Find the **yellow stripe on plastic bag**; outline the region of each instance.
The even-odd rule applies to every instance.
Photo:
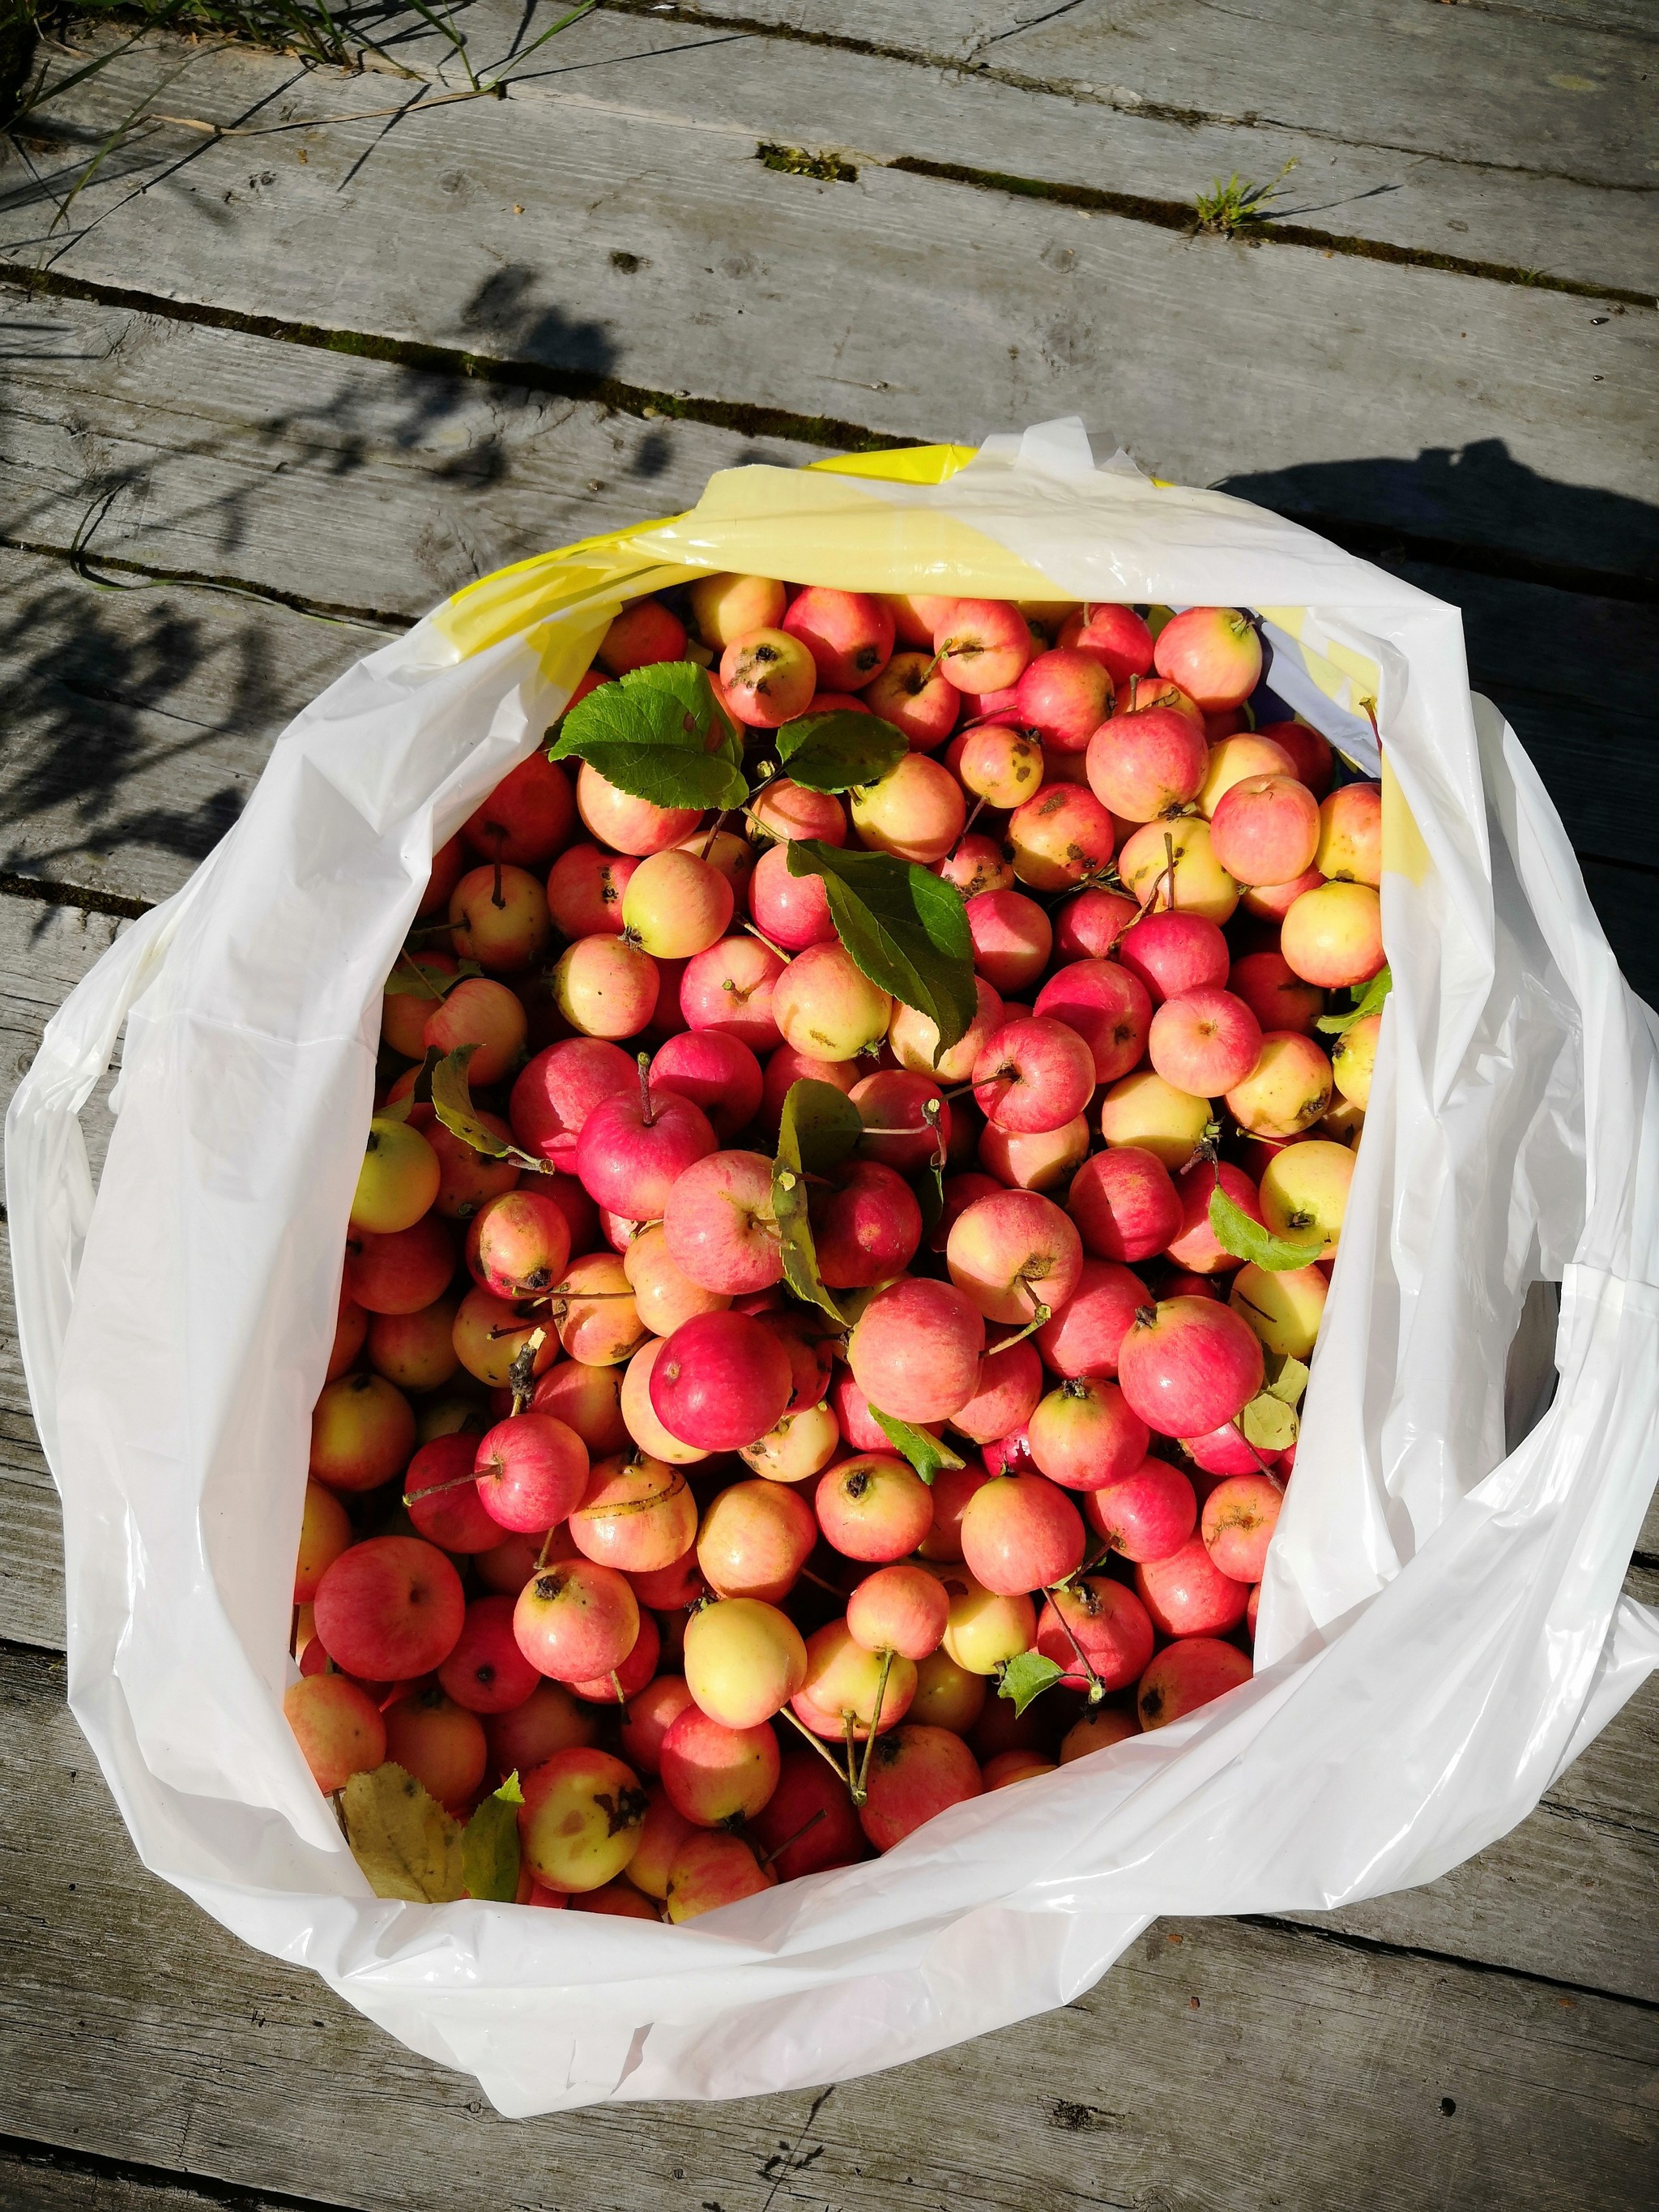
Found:
[[[832,457],[808,465],[810,471],[898,483],[935,484],[946,481],[975,458],[978,448],[966,446],[935,445]]]
[[[1432,866],[1431,854],[1385,754],[1381,774],[1381,847],[1382,872],[1400,875],[1420,886]]]

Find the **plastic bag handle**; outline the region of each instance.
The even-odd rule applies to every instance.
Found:
[[[198,874],[181,892],[145,913],[119,936],[46,1025],[39,1048],[13,1096],[5,1123],[6,1183],[19,1343],[34,1421],[49,1464],[55,1462],[58,1381],[82,1245],[95,1194],[79,1113],[110,1066],[126,1014],[157,976]]]

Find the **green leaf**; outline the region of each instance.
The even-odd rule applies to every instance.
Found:
[[[1303,1362],[1289,1355],[1285,1355],[1275,1364],[1270,1360],[1271,1375],[1267,1385],[1268,1394],[1293,1408],[1299,1404],[1310,1379],[1310,1370]]]
[[[1341,1035],[1358,1021],[1379,1012],[1391,991],[1391,970],[1386,964],[1370,982],[1349,1012],[1340,1015],[1326,1015],[1318,1019],[1316,1026],[1322,1032],[1332,1035]]]
[[[1323,1240],[1291,1240],[1280,1237],[1249,1217],[1225,1193],[1218,1182],[1211,1195],[1208,1210],[1209,1224],[1219,1244],[1230,1254],[1273,1273],[1307,1267],[1317,1260],[1323,1249]]]
[[[1258,1450],[1284,1450],[1296,1443],[1300,1425],[1294,1408],[1272,1392],[1264,1390],[1247,1404],[1240,1419],[1244,1439]]]
[[[389,1100],[378,1109],[374,1118],[407,1123],[415,1105],[431,1103],[431,1079],[434,1070],[443,1056],[437,1048],[428,1048],[416,1074],[410,1090],[398,1099]]]
[[[880,781],[897,766],[909,750],[904,735],[890,723],[873,714],[843,708],[799,717],[775,732],[775,747],[781,765],[794,782],[821,792],[838,793]]]
[[[468,1043],[440,1058],[430,1072],[430,1100],[439,1122],[475,1152],[487,1158],[505,1158],[514,1155],[514,1148],[492,1131],[480,1119],[471,1100],[467,1070],[477,1045]]]
[[[773,1210],[781,1234],[781,1252],[786,1284],[795,1296],[819,1306],[842,1327],[846,1318],[821,1278],[809,1216],[809,1175],[822,1174],[847,1157],[864,1126],[856,1109],[835,1086],[804,1079],[791,1085],[781,1115],[778,1152],[772,1169],[771,1190]]]
[[[745,804],[749,789],[736,764],[737,737],[702,669],[690,662],[671,662],[632,671],[616,683],[603,684],[567,713],[548,757],[555,761],[579,756],[619,789],[662,807],[732,808]]]
[[[464,1881],[466,1893],[475,1899],[511,1903],[516,1895],[520,1868],[520,1847],[516,1808],[524,1802],[516,1771],[510,1775],[501,1787],[478,1805],[462,1833],[461,1848]]]
[[[346,1783],[342,1799],[348,1842],[375,1895],[415,1902],[441,1903],[459,1899],[463,1887],[461,1831],[421,1784],[399,1765],[390,1761],[375,1769],[353,1774]]]
[[[468,961],[458,963],[453,969],[429,970],[417,957],[400,951],[398,961],[382,988],[386,996],[409,995],[427,998],[437,1005],[464,980],[483,974],[477,963]]]
[[[968,1030],[978,1011],[970,938],[960,891],[921,867],[884,854],[844,851],[814,840],[792,840],[787,847],[788,871],[798,878],[817,873],[825,881],[831,915],[842,943],[860,971],[883,989],[933,1021],[939,1034],[934,1062]]]
[[[1036,1651],[1028,1650],[1008,1660],[1000,1670],[998,1695],[1012,1701],[1018,1717],[1036,1698],[1063,1677],[1065,1670],[1058,1662]]]
[[[925,1429],[892,1417],[871,1404],[869,1411],[892,1445],[910,1464],[924,1482],[931,1486],[937,1473],[942,1469],[960,1469],[966,1462],[945,1443]]]

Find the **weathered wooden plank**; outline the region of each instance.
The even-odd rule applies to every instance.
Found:
[[[558,544],[690,506],[715,470],[751,460],[790,466],[817,457],[817,448],[692,422],[646,420],[593,404],[437,375],[87,301],[18,298],[5,302],[7,379],[0,400],[0,535],[17,544],[82,548],[93,566],[111,556],[165,572],[228,578],[320,604],[413,618],[477,575]]]
[[[228,2191],[216,2185],[206,2188],[117,2159],[84,2159],[41,2145],[0,2144],[0,2212],[204,2212],[204,2207],[218,2208],[218,2212],[296,2212],[307,2201],[262,2191]]]
[[[1659,514],[1629,495],[1652,445],[1655,316],[1635,311],[1593,322],[1590,302],[1434,271],[1182,239],[1140,223],[870,167],[848,183],[776,173],[754,157],[765,118],[763,73],[746,126],[573,106],[551,131],[542,106],[521,99],[442,107],[397,130],[349,121],[273,141],[191,143],[159,128],[81,195],[85,218],[62,247],[46,243],[40,202],[13,210],[12,264],[46,253],[67,276],[147,292],[216,315],[264,315],[472,353],[601,395],[609,380],[710,406],[784,410],[819,428],[854,420],[890,434],[965,436],[1075,408],[1181,481],[1237,477],[1271,505],[1331,513],[1446,540],[1522,546],[1531,558],[1639,571],[1659,557]],[[348,113],[362,87],[313,75],[291,93],[282,58],[237,52],[206,57],[191,74],[191,106],[213,116]],[[95,131],[142,90],[131,56],[64,102],[65,118]],[[1224,331],[1229,402],[1215,405],[1213,358]]]
[[[1643,187],[1658,144],[1645,92],[1653,53],[1653,19],[1565,21],[1564,9],[1401,7],[1390,0],[1352,0],[1340,9],[1309,9],[1294,0],[1257,0],[1221,11],[1194,0],[1090,0],[1067,6],[1048,0],[923,0],[896,15],[879,0],[695,0],[673,10],[684,19],[780,23],[812,35],[851,39],[1176,116],[1294,126],[1326,139]],[[653,0],[626,0],[642,14]]]
[[[152,902],[173,892],[235,819],[280,728],[350,662],[384,641],[384,634],[356,624],[313,620],[283,607],[204,589],[128,587],[103,592],[78,580],[63,562],[0,550],[0,661],[13,708],[0,769],[0,868]]]
[[[868,53],[855,45],[824,47],[817,9],[805,19],[805,39],[779,29],[767,4],[664,9],[632,0],[586,18],[525,63],[513,96],[565,105],[623,100],[632,112],[696,112],[708,125],[753,126],[757,94],[777,141],[860,161],[941,163],[968,176],[1012,175],[1036,190],[1116,195],[1150,218],[1191,208],[1195,194],[1235,171],[1266,182],[1290,161],[1296,177],[1273,203],[1281,222],[1387,252],[1429,255],[1650,294],[1659,284],[1659,250],[1650,236],[1645,174],[1623,188],[1556,174],[1527,141],[1508,147],[1502,164],[1460,159],[1448,144],[1426,152],[1394,138],[1368,109],[1366,130],[1334,137],[1321,123],[1301,126],[1295,74],[1265,113],[1238,113],[1224,59],[1212,64],[1206,41],[1189,40],[1181,58],[1187,97],[1174,106],[1114,83],[1074,83],[1060,70],[1057,91],[1002,54],[1023,43],[993,44],[968,68],[932,46],[908,11],[884,11]],[[544,25],[506,0],[471,0],[453,18],[482,75],[538,35]],[[407,19],[382,42],[398,62],[462,86],[453,49],[420,19]],[[1585,102],[1545,94],[1575,125],[1586,123]],[[1388,44],[1371,33],[1370,63],[1389,68]]]
[[[244,1949],[136,1865],[77,1733],[62,1707],[62,1669],[35,1654],[0,1657],[8,1723],[0,1737],[15,1837],[2,1911],[13,1969],[0,1998],[9,2127],[34,2140],[355,2206],[603,2203],[618,2211],[799,2200],[864,2212],[951,2203],[972,2212],[1109,2203],[1293,2203],[1405,2212],[1425,2202],[1629,2208],[1645,2203],[1654,2121],[1645,2088],[1659,2051],[1655,2013],[1602,1996],[1355,1945],[1311,1931],[1223,1923],[1162,1923],[1142,1937],[1096,1990],[1073,2006],[888,2075],[807,2094],[714,2106],[604,2110],[506,2128],[471,2087],[394,2047],[306,1976]]]

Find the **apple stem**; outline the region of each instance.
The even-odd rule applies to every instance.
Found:
[[[1164,840],[1166,855],[1165,894],[1167,910],[1172,913],[1176,910],[1176,888],[1175,882],[1176,861],[1172,833],[1165,831]]]
[[[825,1808],[819,1807],[805,1821],[770,1851],[757,1856],[757,1863],[763,1870],[767,1868],[796,1841],[825,1816]]]
[[[863,1802],[855,1778],[856,1717],[852,1711],[843,1711],[843,1732],[847,1783],[855,1807]]]
[[[407,1510],[416,1503],[432,1498],[476,1484],[477,1477],[475,1474],[467,1474],[425,1488],[416,1493],[403,1493],[400,1502]]]
[[[1242,1414],[1235,1417],[1231,1425],[1247,1450],[1255,1461],[1257,1470],[1261,1474],[1271,1476],[1270,1469],[1244,1431]]]
[[[781,947],[761,932],[751,921],[745,921],[743,925],[745,931],[753,935],[779,957],[787,962],[790,956]]]
[[[984,795],[980,794],[964,823],[956,851],[959,851],[962,843],[971,831],[975,822],[987,803]]]
[[[416,979],[422,990],[439,1003],[442,1002],[444,994],[431,980],[424,969],[410,957],[406,949],[400,949],[398,959]]]
[[[617,1670],[613,1668],[610,1672],[610,1678],[614,1689],[617,1703],[625,1706],[627,1700],[622,1686]]]
[[[556,1523],[555,1528],[550,1528],[544,1537],[532,1568],[532,1579],[540,1574],[545,1565],[556,1530]]]
[[[1055,1614],[1089,1680],[1088,1701],[1091,1705],[1099,1702],[1106,1694],[1105,1685],[1084,1651],[1066,1619],[1060,1600],[1061,1586],[1057,1584],[1048,1592],[1054,1602]]]
[[[777,1717],[787,1719],[829,1765],[840,1780],[850,1788],[848,1777],[823,1740],[804,1724],[788,1706],[784,1705]]]
[[[493,864],[494,873],[491,902],[498,910],[504,909],[506,903],[502,882],[502,866],[498,854]]]
[[[638,1070],[642,1114],[642,1126],[647,1128],[653,1127],[655,1118],[653,1109],[649,1083],[651,1059],[647,1053],[641,1051],[636,1055]]]
[[[512,1413],[515,1417],[523,1413],[533,1392],[536,1355],[545,1340],[545,1331],[538,1327],[532,1332],[509,1367],[509,1383],[512,1392]]]
[[[809,1569],[803,1567],[799,1571],[799,1577],[808,1581],[837,1599],[842,1598],[844,1594],[829,1581]]]
[[[1033,1335],[1052,1318],[1052,1308],[1036,1298],[1029,1283],[1021,1279],[1017,1286],[1032,1306],[1032,1320],[1016,1333],[1000,1340],[994,1348],[999,1353]]]
[[[869,1763],[878,1726],[894,1653],[890,1647],[883,1650],[872,1715],[866,1739],[856,1784],[853,1789],[854,1804],[860,1806],[866,1802],[867,1796],[866,1783]]]
[[[708,860],[714,842],[720,834],[732,810],[726,809],[719,812],[701,850],[700,856],[704,861]]]

